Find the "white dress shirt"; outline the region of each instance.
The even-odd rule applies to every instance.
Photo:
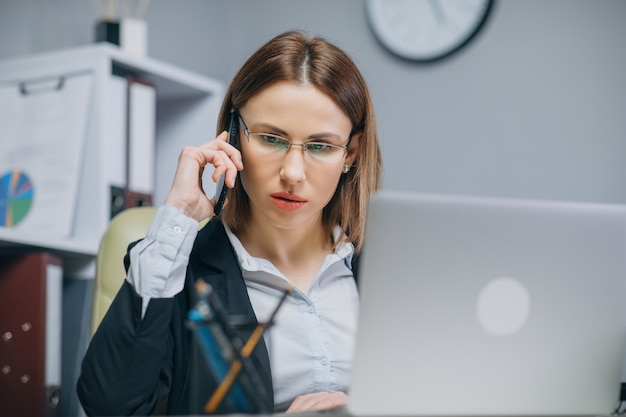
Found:
[[[346,391],[349,387],[358,311],[358,293],[350,266],[353,253],[353,245],[349,243],[340,243],[334,253],[326,257],[309,290],[306,294],[296,288],[281,307],[272,325],[263,336],[269,353],[273,381],[276,410],[286,409],[296,396],[304,393]],[[276,306],[282,294],[277,288],[288,279],[270,262],[264,259],[252,257],[233,233],[226,227],[227,233],[238,257],[254,311],[259,321],[266,321]],[[336,227],[335,238],[339,238],[340,228]]]
[[[285,409],[297,395],[323,391],[347,391],[350,380],[358,311],[358,293],[350,266],[354,249],[351,243],[338,244],[334,254],[327,255],[307,294],[297,289],[286,300],[275,318],[274,323],[266,332],[264,336],[270,358],[275,400],[277,411]],[[198,222],[184,215],[178,209],[164,206],[159,208],[145,238],[129,251],[131,263],[127,279],[142,298],[143,315],[151,298],[170,298],[182,291],[190,252],[197,234]],[[282,293],[275,288],[289,280],[272,263],[264,259],[252,257],[245,249],[237,237],[226,227],[227,234],[234,248],[241,267],[255,315],[259,321],[266,321],[276,306]],[[335,239],[339,238],[340,228],[334,230]]]

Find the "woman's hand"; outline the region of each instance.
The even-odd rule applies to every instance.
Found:
[[[202,221],[212,215],[215,202],[213,196],[209,200],[202,187],[202,175],[207,164],[212,164],[215,169],[212,175],[213,181],[217,183],[222,174],[226,174],[225,184],[230,188],[234,187],[237,172],[243,169],[241,154],[238,150],[227,142],[228,136],[227,132],[222,132],[217,138],[196,147],[190,146],[184,147],[179,155],[178,164],[172,185],[164,204],[178,208],[184,214],[198,221]]]
[[[311,411],[324,410],[348,406],[349,398],[346,393],[340,391],[332,393],[322,392],[302,395],[295,398],[295,399],[286,412],[289,413],[294,412]]]

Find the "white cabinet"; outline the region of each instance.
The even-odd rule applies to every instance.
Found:
[[[69,236],[55,237],[41,235],[34,231],[23,232],[17,227],[0,227],[0,247],[17,246],[42,248],[59,254],[63,258],[65,273],[71,276],[89,277],[93,272],[93,260],[98,248],[100,238],[111,217],[111,184],[116,173],[110,168],[121,165],[120,158],[110,140],[112,119],[121,106],[126,105],[115,92],[120,73],[136,76],[154,85],[156,92],[156,127],[154,173],[155,188],[153,198],[154,205],[161,205],[171,184],[180,150],[184,145],[197,145],[214,137],[217,117],[224,93],[223,83],[153,59],[128,55],[113,45],[102,43],[66,50],[0,61],[0,87],[25,81],[61,77],[66,74],[90,73],[93,80],[90,97],[86,130],[72,232]],[[207,194],[212,193],[210,181],[206,190]]]

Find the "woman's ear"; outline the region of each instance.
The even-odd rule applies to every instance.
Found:
[[[360,142],[361,133],[355,133],[351,138],[347,151],[346,158],[346,164],[352,166],[354,163],[357,155]]]

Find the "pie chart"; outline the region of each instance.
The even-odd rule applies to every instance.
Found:
[[[19,169],[15,169],[3,174],[0,178],[0,226],[9,228],[15,226],[26,217],[32,205],[34,193],[33,184],[27,175]]]

